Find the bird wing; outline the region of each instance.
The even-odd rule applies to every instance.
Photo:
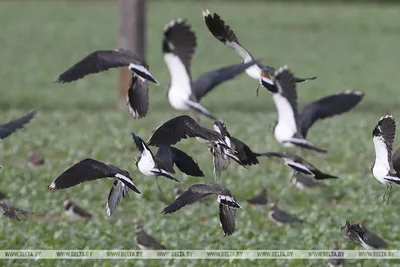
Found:
[[[150,235],[143,231],[142,231],[136,235],[136,239],[137,243],[147,248],[156,249],[161,250],[166,248],[162,245]]]
[[[82,217],[87,217],[91,218],[92,216],[92,214],[88,212],[79,206],[74,203],[73,202],[72,208],[74,213],[77,214]]]
[[[202,198],[210,195],[213,194],[208,185],[202,184],[194,184],[185,191],[177,198],[170,204],[166,207],[164,209],[162,213],[167,214],[175,212],[179,210],[186,205],[194,203],[198,201]]]
[[[174,165],[173,158],[171,148],[170,146],[164,146],[162,145],[158,147],[157,152],[155,156],[156,165],[161,168],[165,170],[170,173],[175,173],[174,169],[173,168],[173,163]]]
[[[390,172],[394,172],[392,164],[392,146],[394,141],[396,129],[396,123],[394,117],[389,115],[381,117],[373,131],[373,140],[376,156],[386,162],[386,164],[389,164]]]
[[[367,230],[365,230],[365,243],[366,243],[371,246],[375,248],[380,248],[380,249],[389,247],[388,246],[388,243],[380,237],[377,235]]]
[[[119,181],[114,181],[111,189],[109,193],[106,205],[106,210],[107,216],[111,216],[114,211],[120,200],[127,196],[129,196],[129,188],[123,183]]]
[[[259,163],[257,156],[245,143],[240,140],[233,137],[230,137],[231,142],[233,145],[233,149],[238,153],[235,153],[238,158],[243,165],[255,165]]]
[[[298,124],[303,137],[306,137],[308,131],[315,122],[320,119],[323,119],[338,115],[348,111],[357,106],[359,102],[363,99],[365,93],[358,91],[345,91],[336,94],[324,97],[307,105],[299,116],[298,120]]]
[[[204,73],[193,82],[192,88],[197,100],[199,101],[209,92],[214,88],[220,84],[224,82],[234,78],[245,71],[249,67],[257,63],[257,60],[252,60],[247,63],[241,63],[233,65],[227,66],[222,67],[218,69]]]
[[[132,75],[131,83],[130,84],[127,95],[127,103],[130,113],[135,119],[139,119],[145,117],[148,111],[149,103],[149,97],[148,90],[149,86],[148,81],[143,81],[138,78],[134,75]]]
[[[396,172],[396,173],[400,174],[400,149],[397,149],[393,155],[392,157],[392,161],[393,167]]]
[[[166,122],[160,126],[154,131],[147,144],[151,146],[172,145],[178,143],[181,139],[185,139],[188,137],[199,137],[206,140],[211,141],[219,141],[223,142],[223,139],[221,135],[214,131],[201,126],[189,116],[183,115],[171,119]]]
[[[136,193],[141,194],[141,193],[134,183],[131,177],[129,172],[120,168],[116,166],[111,164],[107,164],[107,165],[110,175],[109,177],[114,177]]]
[[[170,147],[171,152],[173,161],[179,169],[180,170],[184,173],[191,176],[198,177],[204,177],[204,172],[200,169],[198,164],[194,161],[194,159],[184,152],[174,147]]]
[[[211,152],[213,156],[213,175],[216,180],[218,180],[221,174],[221,173],[224,169],[224,160],[222,148],[219,146],[214,144],[211,149]]]
[[[220,203],[219,206],[219,216],[221,225],[225,236],[229,236],[233,234],[235,231],[235,219],[236,211],[235,209],[228,206]]]
[[[31,121],[30,120],[34,118],[37,112],[36,111],[32,111],[27,114],[19,118],[3,124],[1,125],[0,126],[0,139],[3,139],[7,137],[17,130],[23,128],[25,124],[26,124]]]

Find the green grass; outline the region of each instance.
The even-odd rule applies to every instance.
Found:
[[[0,249],[137,249],[135,242],[135,223],[143,223],[153,236],[170,249],[328,249],[336,239],[342,249],[361,249],[359,245],[347,242],[339,231],[347,219],[352,222],[366,220],[371,229],[382,236],[396,249],[400,244],[399,208],[400,200],[399,188],[394,187],[390,206],[382,205],[379,198],[386,188],[371,176],[370,166],[374,159],[371,132],[378,119],[388,113],[400,116],[399,87],[400,82],[398,45],[399,41],[398,8],[394,6],[327,4],[234,3],[220,3],[150,2],[148,9],[147,57],[153,73],[163,85],[151,88],[150,112],[144,120],[133,120],[127,111],[117,111],[116,106],[117,70],[90,76],[76,83],[61,85],[49,83],[59,73],[93,50],[116,47],[116,7],[113,2],[61,3],[42,2],[0,3],[0,64],[1,122],[13,119],[32,109],[37,109],[40,113],[26,128],[1,142],[1,164],[5,167],[0,175],[0,189],[9,195],[9,202],[37,213],[55,216],[63,213],[62,199],[68,194],[83,207],[91,210],[97,218],[87,222],[49,222],[34,216],[21,223],[0,218]],[[289,185],[290,171],[277,161],[262,159],[259,165],[246,170],[232,164],[219,181],[233,192],[245,209],[237,212],[237,230],[233,236],[224,237],[219,226],[217,206],[194,205],[185,208],[175,214],[166,216],[159,214],[165,204],[160,201],[155,179],[140,175],[133,162],[137,154],[130,136],[131,130],[147,140],[154,128],[169,118],[181,114],[170,107],[165,98],[165,90],[169,82],[169,75],[161,54],[162,29],[169,20],[179,17],[188,17],[198,37],[198,46],[192,68],[193,77],[213,68],[240,61],[235,53],[214,39],[203,24],[201,13],[203,7],[218,12],[233,28],[244,46],[265,63],[277,67],[286,63],[299,76],[318,76],[317,80],[299,85],[299,106],[326,95],[350,88],[364,91],[367,95],[357,109],[343,116],[317,123],[310,132],[309,140],[330,152],[324,155],[293,149],[286,149],[305,157],[324,171],[338,175],[340,179],[326,182],[329,188],[300,192]],[[277,115],[269,92],[262,89],[259,98],[255,96],[256,81],[244,75],[221,86],[203,100],[202,104],[226,122],[232,135],[244,141],[256,151],[284,151],[271,134],[271,126]],[[61,191],[49,192],[46,187],[60,173],[77,161],[89,156],[129,170],[143,195],[131,194],[130,198],[123,200],[110,220],[105,219],[104,205],[111,181],[97,181]],[[305,219],[308,223],[278,228],[268,220],[268,209],[261,211],[247,205],[245,200],[259,191],[263,185],[269,185],[269,198],[279,199],[282,208]],[[192,184],[212,181],[212,160],[206,148],[194,140],[186,140],[177,145],[197,160],[206,174],[206,178],[192,178],[178,173],[176,177],[184,181],[184,189]],[[322,266],[324,261],[235,261],[230,264],[264,266]],[[133,263],[142,266],[158,266],[160,261],[78,261],[84,266],[123,266]],[[46,165],[36,168],[28,168],[25,157],[31,148],[45,156]],[[226,265],[228,261],[169,261],[168,266],[206,266],[210,264]],[[160,179],[161,185],[172,201],[174,183]],[[40,261],[40,266],[70,266],[71,261]],[[376,266],[378,261],[349,261],[349,266]],[[29,261],[4,261],[6,266],[31,265]],[[340,195],[344,197],[336,204],[332,204],[330,198]],[[388,266],[395,262],[379,261],[379,266]],[[202,120],[207,127],[213,122]]]

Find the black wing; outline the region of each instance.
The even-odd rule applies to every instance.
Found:
[[[136,76],[137,75],[132,75],[131,83],[128,90],[127,99],[127,103],[130,113],[135,119],[139,119],[145,117],[148,111],[149,104],[149,100],[148,87],[149,89],[148,81],[143,81]]]
[[[121,199],[126,198],[124,197],[129,196],[129,188],[123,183],[119,181],[114,181],[113,185],[109,193],[106,205],[106,210],[107,216],[111,216]]]
[[[182,139],[186,139],[188,137],[198,137],[202,138],[206,140],[213,141],[223,140],[222,136],[215,131],[203,127],[190,117],[186,115],[182,115],[169,120],[160,126],[155,130],[147,143],[151,146],[174,145]]]
[[[254,153],[247,145],[240,140],[233,137],[230,137],[231,141],[233,145],[234,150],[236,151],[235,155],[239,158],[240,162],[244,165],[255,165],[259,163],[258,159],[257,158],[258,153]]]
[[[222,228],[225,236],[229,236],[233,234],[235,231],[235,220],[236,210],[226,205],[224,205],[220,203],[219,206],[219,216]]]
[[[157,152],[155,156],[156,164],[158,167],[163,169],[169,172],[170,173],[175,173],[175,172],[173,168],[174,161],[173,163],[173,158],[170,146],[159,146],[157,150]]]
[[[373,131],[373,137],[378,137],[383,138],[384,145],[386,146],[387,151],[389,160],[391,158],[392,152],[392,146],[394,141],[396,130],[396,123],[394,117],[389,115],[388,115],[381,117]],[[391,162],[390,160],[388,161]]]
[[[27,124],[30,120],[34,118],[37,112],[35,111],[33,111],[29,113],[20,118],[13,120],[4,124],[0,125],[0,139],[3,139],[7,137],[17,130],[23,128],[25,124]]]
[[[59,83],[65,83],[74,81],[82,78],[87,75],[102,72],[112,68],[122,67],[127,66],[131,63],[140,61],[131,51],[122,49],[116,50],[99,50],[91,53],[81,60],[64,72],[55,78],[54,82]]]
[[[363,99],[365,93],[358,91],[345,91],[340,93],[322,98],[306,106],[302,112],[299,116],[298,123],[300,129],[303,137],[306,137],[308,130],[317,120],[322,119],[328,118],[333,116],[341,114],[348,111],[357,106],[359,102]]]
[[[397,149],[395,153],[393,154],[392,159],[393,167],[397,174],[400,174],[400,149]]]
[[[244,72],[247,68],[259,62],[257,60],[253,60],[247,63],[243,63],[227,66],[211,71],[204,73],[193,82],[192,88],[197,99],[200,103],[201,98],[202,98],[209,92],[214,88],[220,84],[233,78]]]
[[[178,149],[174,147],[170,147],[173,161],[179,169],[180,170],[184,173],[191,176],[198,177],[204,177],[204,172],[200,169],[198,164],[193,160],[194,159],[181,150]]]

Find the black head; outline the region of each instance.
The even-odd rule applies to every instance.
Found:
[[[382,134],[381,129],[380,131],[379,123],[374,129],[372,133],[372,137],[374,137],[381,136]]]
[[[140,137],[136,135],[133,132],[131,133],[136,146],[141,153],[143,152],[144,148],[144,144],[143,144],[144,142]]]

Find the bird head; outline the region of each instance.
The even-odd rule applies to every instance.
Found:
[[[136,227],[136,233],[142,232],[144,229],[143,230],[143,225],[139,224],[137,224]]]
[[[377,137],[382,135],[382,133],[380,129],[379,124],[374,128],[374,129],[372,133],[372,137]]]

